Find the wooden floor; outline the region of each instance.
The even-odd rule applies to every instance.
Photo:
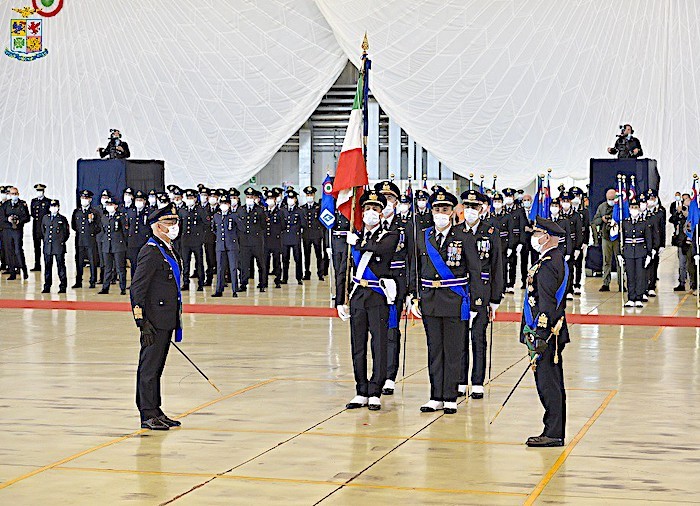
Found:
[[[421,414],[417,408],[429,398],[425,336],[421,325],[408,324],[406,374],[393,397],[384,397],[382,412],[344,411],[344,405],[354,395],[348,325],[337,318],[215,314],[186,314],[183,348],[224,392],[220,395],[172,348],[164,374],[164,410],[182,420],[183,428],[160,434],[141,430],[134,400],[138,337],[130,314],[122,311],[2,309],[0,340],[0,505],[162,504],[195,505],[268,504],[520,504],[525,503],[620,504],[700,502],[700,334],[696,327],[573,325],[564,361],[569,402],[566,448],[528,449],[522,442],[541,431],[541,410],[531,373],[493,425],[488,424],[525,366],[522,361],[491,383],[483,400],[462,401],[457,415]],[[599,293],[600,278],[587,279],[585,295],[569,305],[569,313],[634,315],[698,316],[694,295],[674,292],[677,260],[672,247],[662,257],[659,295],[642,310],[622,310],[620,293]],[[186,302],[237,305],[328,307],[328,284],[313,281],[260,294],[252,291],[238,299],[212,299],[209,293],[188,293]],[[99,297],[94,290],[69,290],[68,295],[40,295],[40,275],[33,272],[28,281],[0,281],[0,299],[127,301],[117,293]],[[514,322],[494,325],[493,377],[525,355]],[[521,295],[508,296],[502,309],[515,312],[521,307]]]

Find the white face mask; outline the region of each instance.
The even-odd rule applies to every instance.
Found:
[[[11,195],[10,197],[13,203],[17,203],[19,199],[19,195]]]
[[[569,202],[563,202],[562,201],[561,206],[565,211],[568,211],[570,209],[571,205],[571,203]]]
[[[465,220],[468,224],[473,225],[479,218],[479,214],[478,210],[471,208],[467,208],[464,210],[464,214]]]
[[[175,200],[175,196],[173,192],[168,192],[168,196],[171,201]]]
[[[425,209],[427,206],[427,201],[425,200],[417,200],[417,207],[420,209]]]
[[[380,216],[378,212],[372,209],[364,210],[363,216],[363,220],[364,224],[370,227],[374,227],[378,224],[380,220]]]
[[[559,214],[559,207],[550,207],[550,211],[551,215],[556,216]]]
[[[680,202],[681,201],[681,197],[682,196],[679,195],[675,196],[675,200],[676,202]]]
[[[157,205],[157,209],[161,209],[167,206],[169,204],[165,203],[158,202]]]
[[[87,208],[89,205],[91,201],[92,200],[85,199],[81,199],[81,204],[83,208]]]
[[[145,206],[145,204],[143,200],[140,199],[135,202],[135,208],[138,210],[142,210]]]
[[[641,202],[639,205],[641,211],[643,211],[647,210],[647,206],[646,202]]]
[[[0,202],[4,202],[8,199],[8,195],[4,193],[0,193]]]
[[[383,216],[386,218],[393,215],[394,213],[394,204],[391,202],[387,201],[387,205],[385,207],[382,211]]]
[[[54,215],[56,215],[58,213],[59,209],[58,207],[51,206],[49,209],[51,214]]]
[[[401,203],[397,206],[397,210],[400,214],[404,214],[407,213],[409,209],[409,205],[405,203]]]
[[[192,207],[194,206],[196,201],[192,198],[187,198],[189,199],[185,199],[185,203],[188,207]]]
[[[37,196],[38,198],[42,198],[44,195],[44,191],[37,191]]]
[[[542,245],[540,243],[538,238],[533,235],[531,238],[531,245],[533,250],[539,253],[540,253],[542,249]]]
[[[149,196],[148,199],[149,204],[152,206],[156,204],[156,196]]]
[[[177,237],[179,233],[179,224],[174,224],[176,225],[167,226],[168,230],[166,234],[171,240],[175,240]]]
[[[494,209],[498,211],[498,210],[502,209],[503,205],[503,203],[501,202],[494,202],[493,205]]]
[[[276,201],[279,205],[282,202],[283,198],[282,196],[278,196],[277,198],[276,196]]]
[[[609,199],[608,201],[607,199],[607,204],[611,206],[613,206],[615,204],[615,200],[613,199]]]
[[[640,212],[640,210],[638,209],[631,209],[629,210],[631,218],[636,218],[639,216]]]
[[[107,212],[111,215],[115,214],[116,210],[116,207],[112,205],[110,205],[106,207]]]
[[[267,199],[266,202],[269,208],[270,207],[274,207],[276,203],[276,200],[274,199]]]
[[[209,197],[208,200],[209,204],[213,206],[217,204],[218,200],[218,198],[214,197]]]
[[[580,205],[581,201],[582,200],[578,197],[574,197],[576,198],[572,199],[572,203],[577,206]]]
[[[435,226],[439,229],[443,229],[447,227],[450,223],[451,215],[439,213],[437,213],[433,215]]]
[[[314,197],[312,196],[305,196],[304,199],[305,204],[312,204],[314,201]]]
[[[231,207],[237,207],[240,203],[240,201],[238,197],[231,197]]]
[[[221,204],[220,207],[221,211],[224,213],[228,212],[230,208],[230,205],[228,204]]]
[[[124,202],[125,206],[129,206],[132,204],[133,200],[133,198],[129,195],[125,195],[124,198]]]
[[[204,194],[200,194],[199,198],[201,205],[205,205],[208,201],[208,195]]]
[[[246,204],[248,207],[252,207],[253,206],[255,202],[254,198],[247,197],[246,200]]]
[[[293,198],[287,198],[286,201],[288,207],[293,207],[295,204],[295,199]]]
[[[652,199],[648,200],[648,207],[650,208],[654,208],[657,204],[658,203],[655,199]]]
[[[526,209],[530,209],[532,205],[532,201],[526,200],[525,199],[522,203],[523,207]]]
[[[101,197],[101,205],[104,206],[105,204],[109,199],[107,197],[103,197],[102,199]]]
[[[511,197],[505,197],[504,200],[505,205],[509,205],[509,206],[513,204],[513,198]]]

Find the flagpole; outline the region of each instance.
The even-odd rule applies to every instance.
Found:
[[[619,172],[617,175],[618,182],[617,187],[618,191],[618,195],[619,217],[618,215],[619,231],[618,237],[619,245],[619,256],[623,258],[624,237],[623,226],[624,211],[623,182],[622,184],[623,175]],[[621,301],[624,307],[625,287],[624,265],[616,258],[618,266],[618,280],[620,289]],[[614,246],[613,248],[613,256],[614,254]]]
[[[696,309],[700,309],[700,285],[697,284],[700,279],[700,264],[695,261],[695,256],[700,254],[699,240],[700,238],[699,233],[700,231],[698,222],[696,222],[695,229],[695,252],[693,252],[693,261],[695,265],[696,273],[696,287],[695,291],[696,297]],[[695,190],[693,196],[696,200],[696,208],[698,204],[698,199],[695,195],[698,185],[698,174],[694,172],[693,176],[694,182],[693,186]]]
[[[469,190],[471,191],[473,188],[473,181],[474,175],[475,174],[471,173],[469,175]]]

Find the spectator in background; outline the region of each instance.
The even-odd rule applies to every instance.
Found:
[[[610,235],[610,230],[612,223],[612,213],[616,195],[616,191],[613,189],[606,190],[606,200],[599,205],[595,215],[591,223],[592,226],[599,230],[601,240],[603,260],[603,283],[599,291],[604,292],[609,291],[609,286],[611,278],[612,259],[620,254],[620,249],[619,238],[615,240],[611,240]],[[618,279],[618,284],[621,285],[621,279]]]

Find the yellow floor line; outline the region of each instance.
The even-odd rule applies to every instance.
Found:
[[[687,293],[680,301],[676,307],[671,315],[671,316],[675,316],[678,312],[691,293]],[[654,341],[657,341],[666,327],[661,326],[657,331],[651,339]]]
[[[498,495],[516,497],[525,497],[526,493],[500,491],[461,489],[448,489],[425,487],[410,487],[359,483],[355,482],[346,483],[333,481],[267,477],[240,475],[201,473],[171,472],[92,468],[59,467],[55,470],[67,471],[126,474],[135,474],[161,476],[186,477],[213,478],[230,480],[280,483],[337,486],[342,484],[346,487],[369,489],[438,493],[455,494],[490,495]]]
[[[140,429],[124,436],[119,437],[70,456],[53,463],[34,470],[30,472],[4,482],[0,484],[0,490],[8,487],[14,484],[56,467],[107,447],[114,445],[132,437],[138,435],[148,432],[148,429]],[[250,386],[218,398],[187,411],[175,418],[181,418],[212,405],[235,396],[270,383],[277,379],[270,379]]]
[[[604,411],[618,391],[612,390],[595,412],[584,425],[574,438],[568,445],[546,474],[527,498],[524,503],[525,506],[532,505],[566,460],[576,446],[587,432],[592,425]]]

